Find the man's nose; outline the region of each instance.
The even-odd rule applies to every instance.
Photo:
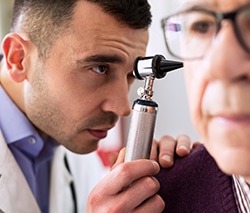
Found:
[[[128,97],[129,89],[129,87],[127,83],[117,83],[114,85],[109,87],[106,97],[105,101],[102,104],[102,110],[108,112],[112,112],[119,116],[127,116],[130,114],[131,108]]]

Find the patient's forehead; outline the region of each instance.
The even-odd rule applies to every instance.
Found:
[[[229,11],[239,7],[245,4],[250,3],[250,0],[227,0],[227,2],[225,5],[225,0],[178,0],[179,5],[181,9],[189,8],[193,6],[197,6],[206,7],[204,8],[220,11]]]
[[[207,0],[201,1],[203,0],[178,0],[179,3],[182,7],[182,5],[193,4],[201,4],[203,2]]]
[[[214,4],[215,2],[215,0],[178,0],[179,5],[182,9],[189,8],[195,5],[199,5]]]
[[[205,4],[206,1],[207,3],[207,0],[178,0],[178,4],[180,9],[183,10],[191,7],[195,5],[201,5],[201,6]]]

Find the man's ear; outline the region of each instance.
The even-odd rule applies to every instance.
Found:
[[[2,47],[3,53],[5,57],[7,69],[8,69],[9,75],[12,80],[16,82],[21,82],[25,80],[26,78],[27,71],[24,65],[24,60],[28,53],[28,43],[29,41],[23,39],[19,34],[11,33],[7,35],[6,35],[4,39],[3,38]]]

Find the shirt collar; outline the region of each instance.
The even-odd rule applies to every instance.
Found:
[[[233,179],[234,187],[234,194],[236,198],[237,208],[238,206],[238,211],[243,213],[248,212],[249,212],[250,206],[250,189],[248,185],[245,181],[243,177],[236,175],[232,175]]]
[[[43,148],[44,144],[43,140],[40,136],[37,131],[27,118],[13,102],[1,86],[0,87],[0,98],[1,102],[0,109],[0,127],[2,131],[4,137],[6,141],[9,145],[13,144],[33,157],[37,157]]]
[[[36,132],[35,128],[33,127],[26,117],[18,108],[9,97],[1,86],[0,87],[0,98],[1,102],[0,109],[0,126],[3,132],[5,138],[8,144],[30,136],[34,135]]]

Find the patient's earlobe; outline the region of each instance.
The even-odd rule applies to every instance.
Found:
[[[9,75],[13,81],[17,82],[21,82],[25,80],[26,78],[26,70],[24,64],[25,55],[28,51],[28,47],[27,42],[29,41],[24,40],[21,36],[17,34],[12,33],[7,35],[6,36],[3,40],[2,44],[3,54],[4,54]]]

